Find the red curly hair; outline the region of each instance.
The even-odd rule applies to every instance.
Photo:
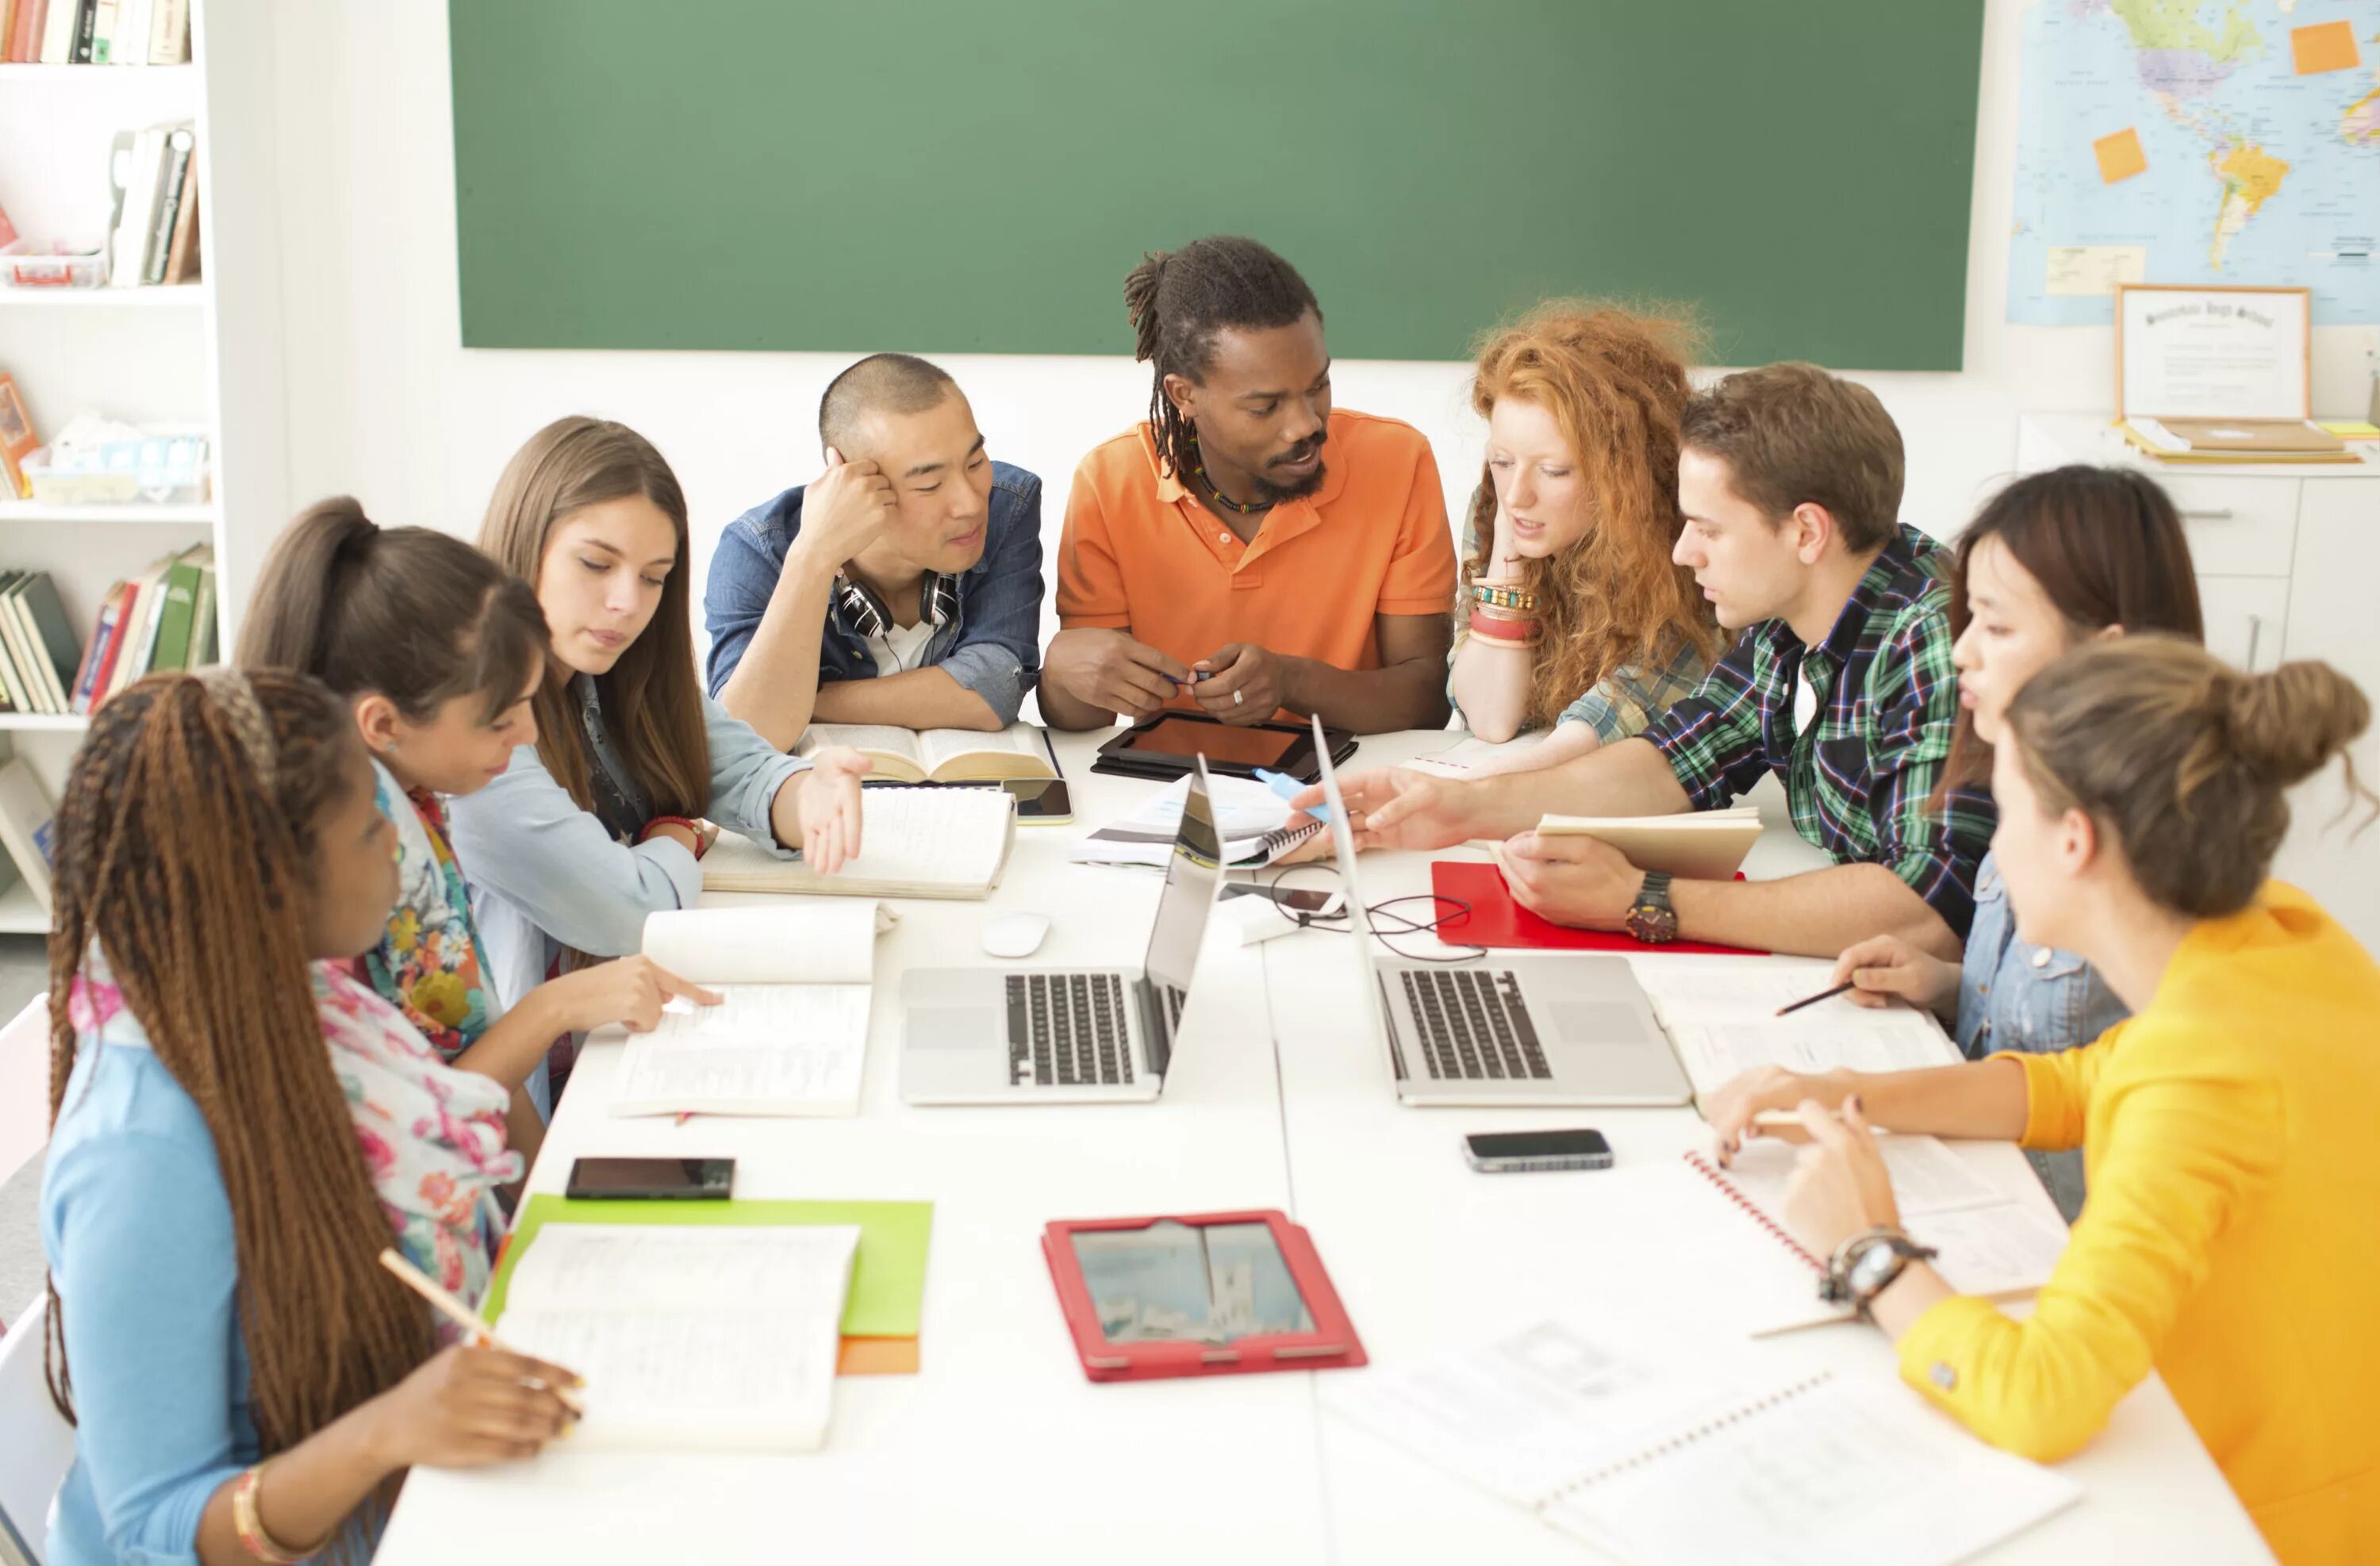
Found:
[[[1576,698],[1624,666],[1665,667],[1689,646],[1714,661],[1724,644],[1714,613],[1687,570],[1669,558],[1684,523],[1676,498],[1682,417],[1692,392],[1684,365],[1700,337],[1686,311],[1639,312],[1594,301],[1555,298],[1487,338],[1477,356],[1470,403],[1483,419],[1500,398],[1516,397],[1546,409],[1575,455],[1594,514],[1583,537],[1556,556],[1521,562],[1523,584],[1537,596],[1544,637],[1531,676],[1528,715],[1532,726],[1549,724]],[[1470,516],[1474,551],[1464,568],[1466,578],[1481,574],[1492,547],[1497,500],[1485,463]],[[1468,616],[1467,592],[1456,603],[1458,625]]]

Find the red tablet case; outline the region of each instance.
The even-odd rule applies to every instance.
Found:
[[[1494,864],[1441,860],[1430,864],[1433,891],[1438,897],[1468,904],[1468,913],[1456,912],[1444,918],[1434,933],[1443,943],[1496,949],[1517,948],[1624,953],[1651,951],[1695,954],[1770,954],[1730,946],[1682,941],[1650,948],[1623,932],[1589,930],[1555,924],[1516,904],[1500,868]]]
[[[1053,1222],[1046,1226],[1041,1244],[1066,1323],[1087,1379],[1102,1381],[1361,1366],[1368,1360],[1306,1232],[1276,1209]],[[1261,1222],[1269,1229],[1317,1329],[1311,1333],[1255,1335],[1220,1345],[1191,1341],[1114,1344],[1106,1339],[1075,1256],[1071,1236],[1076,1232],[1143,1229],[1169,1220],[1190,1227]]]

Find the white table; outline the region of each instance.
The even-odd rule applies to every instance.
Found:
[[[880,943],[870,1062],[860,1117],[842,1121],[611,1120],[602,1109],[621,1045],[599,1036],[579,1063],[529,1185],[558,1193],[578,1154],[734,1155],[745,1197],[929,1199],[936,1203],[918,1377],[841,1379],[829,1450],[804,1457],[550,1453],[533,1463],[475,1474],[416,1473],[378,1556],[394,1566],[500,1551],[580,1562],[999,1559],[1301,1562],[1588,1561],[1581,1548],[1318,1407],[1322,1371],[1095,1387],[1082,1379],[1037,1244],[1050,1219],[1280,1206],[1310,1229],[1375,1364],[1391,1363],[1549,1314],[1694,1314],[1694,1263],[1631,1214],[1628,1176],[1700,1144],[1692,1111],[1406,1111],[1394,1102],[1382,1051],[1365,1029],[1346,935],[1311,930],[1247,949],[1209,941],[1166,1095],[1152,1106],[917,1109],[898,1103],[896,975],[912,963],[982,962],[976,933],[992,911],[1033,908],[1058,920],[1034,962],[1138,962],[1157,891],[1155,877],[1064,862],[1074,838],[1124,812],[1153,785],[1090,773],[1095,736],[1059,737],[1078,814],[1071,828],[1026,828],[991,904],[901,903],[902,927]],[[2069,1470],[2090,1492],[2084,1503],[1992,1559],[2265,1560],[2261,1540],[2163,1389],[2152,1378]],[[1604,1128],[1620,1154],[1613,1174],[1480,1177],[1464,1167],[1456,1141],[1466,1129],[1579,1123]],[[1760,1352],[1888,1374],[1889,1346],[1873,1330],[1843,1326],[1778,1339]],[[1366,898],[1427,890],[1427,855],[1367,856]],[[1771,832],[1750,861],[1753,874],[1781,874],[1817,861],[1790,832]],[[1448,735],[1367,738],[1354,766],[1443,748]],[[2014,1148],[1967,1149],[1994,1178],[2039,1194]]]

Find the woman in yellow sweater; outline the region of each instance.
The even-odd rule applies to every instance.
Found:
[[[2251,677],[2179,641],[2145,637],[2085,645],[2029,682],[2009,710],[1992,775],[2000,815],[1994,847],[2025,941],[2082,953],[2136,1013],[2085,1047],[1902,1074],[1747,1074],[1707,1106],[1724,1157],[1740,1147],[1762,1111],[1798,1111],[1805,1147],[1783,1215],[1837,1286],[1896,1339],[1903,1379],[1989,1441],[2042,1461],[2058,1460],[2085,1445],[2132,1386],[2156,1368],[2274,1549],[2289,1562],[2380,1560],[2380,1167],[2372,1130],[2380,1114],[2380,965],[2301,892],[2265,879],[2289,819],[2283,790],[2325,767],[2370,721],[2364,696],[2326,664],[2299,662]],[[2062,1259],[2026,1321],[1951,1292],[1904,1233],[1871,1127],[2083,1149],[2089,1192]]]

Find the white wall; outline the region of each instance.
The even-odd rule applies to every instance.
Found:
[[[525,435],[554,416],[584,410],[625,420],[650,436],[677,467],[695,515],[697,592],[715,532],[741,510],[813,472],[816,399],[845,357],[792,354],[464,351],[459,339],[446,6],[428,0],[322,5],[301,0],[212,0],[273,6],[272,81],[279,128],[291,495],[298,502],[351,491],[383,522],[419,522],[472,534],[498,469]],[[2002,321],[2015,142],[2021,0],[1987,0],[1971,241],[1964,372],[1865,374],[1901,425],[1910,457],[1905,516],[1937,533],[1955,529],[1985,489],[2012,467],[2018,411],[2105,407],[2114,370],[2108,330],[2013,327]],[[968,391],[994,454],[1042,475],[1052,537],[1074,465],[1084,451],[1139,416],[1148,395],[1147,370],[1123,358],[937,355]],[[1335,376],[1342,403],[1409,419],[1431,436],[1456,507],[1477,468],[1479,431],[1463,405],[1462,366],[1347,361]],[[2379,330],[2357,328],[2317,332],[2315,393],[2318,408],[2361,413]],[[241,592],[280,517],[234,516],[231,589]],[[1894,257],[1844,255],[1845,267],[1887,268]]]

